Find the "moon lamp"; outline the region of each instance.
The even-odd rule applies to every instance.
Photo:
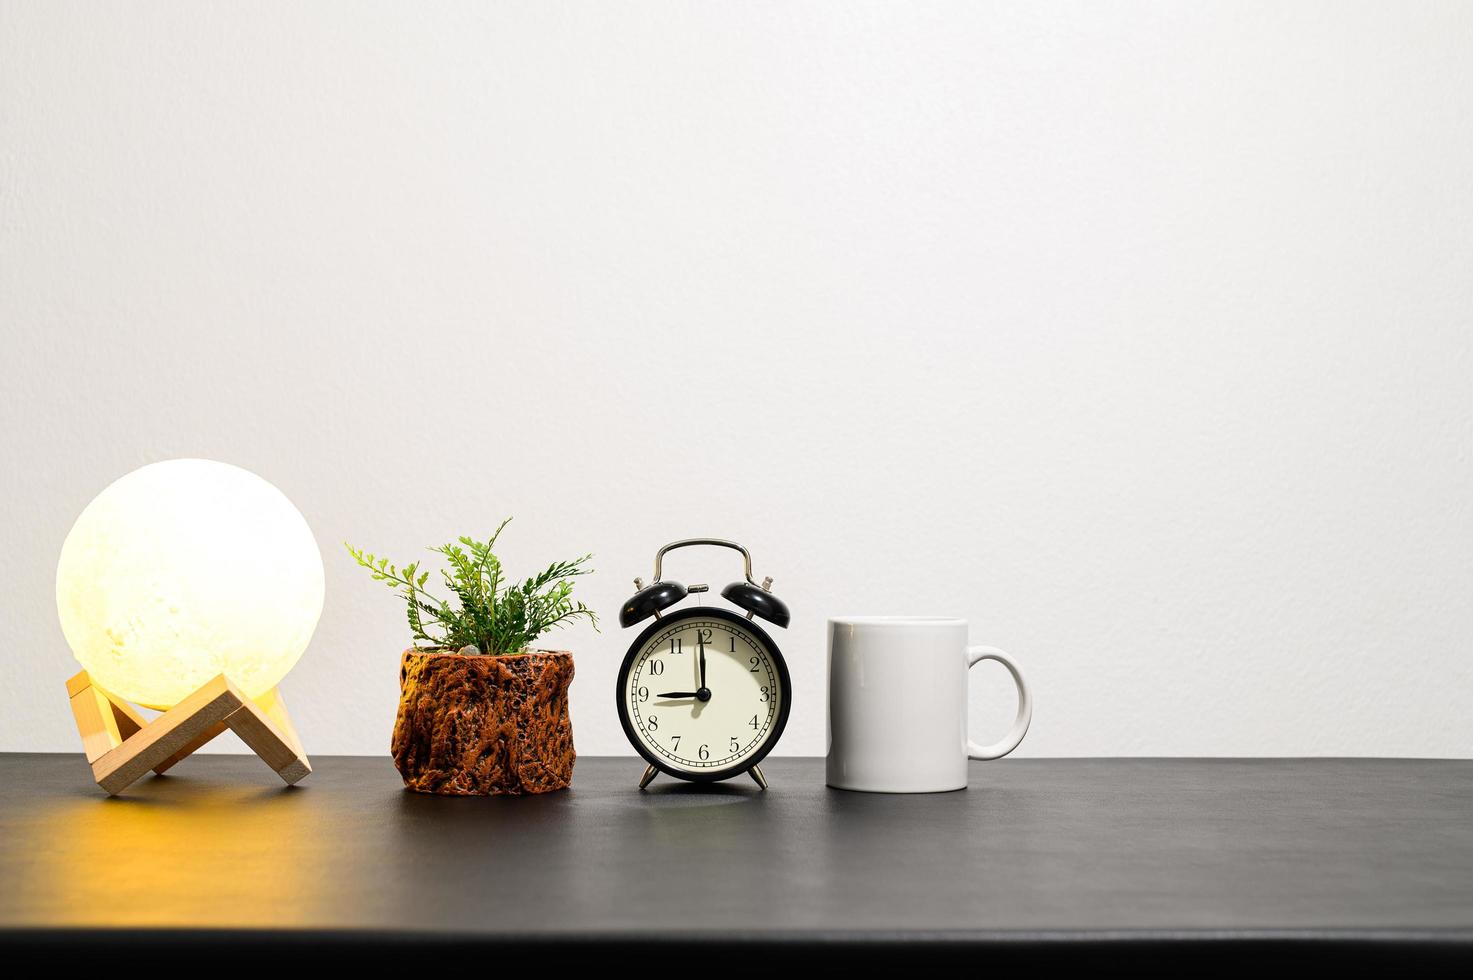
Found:
[[[276,687],[307,648],[323,608],[324,576],[320,552],[305,519],[276,487],[242,468],[204,459],[176,459],[141,467],[107,486],[83,511],[64,541],[57,569],[56,598],[62,631],[82,670],[67,682],[72,708],[95,780],[114,795],[151,770],[160,774],[229,727],[290,785],[312,772]],[[163,711],[148,721],[134,705]]]

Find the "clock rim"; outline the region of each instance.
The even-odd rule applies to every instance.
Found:
[[[717,782],[748,772],[765,758],[784,733],[791,707],[791,681],[784,655],[768,633],[754,621],[727,610],[715,607],[688,607],[659,617],[642,630],[630,646],[619,669],[616,684],[616,712],[628,741],[648,763],[667,775],[693,782]],[[703,618],[722,619],[748,629],[765,644],[775,663],[783,690],[783,700],[773,725],[773,735],[750,757],[725,769],[696,773],[673,768],[646,748],[634,731],[623,695],[629,672],[638,653],[650,637],[669,626],[672,620]]]

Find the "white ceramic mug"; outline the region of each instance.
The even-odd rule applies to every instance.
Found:
[[[989,760],[1004,757],[1020,744],[1029,726],[1032,710],[1029,690],[1018,668],[1001,649],[968,645],[968,624],[964,619],[925,617],[845,617],[829,619],[827,784],[834,788],[872,792],[911,793],[951,791],[967,787],[969,759]],[[969,740],[967,722],[969,668],[985,660],[997,661],[1009,671],[1018,689],[1018,709],[1011,731],[998,742],[985,746]]]

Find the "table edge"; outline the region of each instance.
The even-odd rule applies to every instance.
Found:
[[[390,946],[402,944],[435,945],[528,946],[551,944],[670,946],[738,944],[887,946],[901,944],[925,944],[981,947],[1038,944],[1087,944],[1120,945],[1159,943],[1210,945],[1253,943],[1296,945],[1333,944],[1356,945],[1441,945],[1465,947],[1473,954],[1473,927],[1271,928],[1145,928],[894,930],[761,930],[697,931],[672,934],[642,930],[483,931],[313,927],[0,926],[0,948],[26,942],[85,940],[126,943],[174,940],[188,944],[226,941],[341,944]]]

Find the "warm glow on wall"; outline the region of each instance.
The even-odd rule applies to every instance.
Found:
[[[210,460],[179,459],[144,466],[111,484],[86,507],[65,540],[58,565],[56,595],[62,629],[73,653],[97,685],[118,696],[149,707],[169,708],[221,673],[252,698],[263,697],[286,675],[307,647],[323,607],[324,567],[311,530],[291,502],[270,483],[243,469]]]

